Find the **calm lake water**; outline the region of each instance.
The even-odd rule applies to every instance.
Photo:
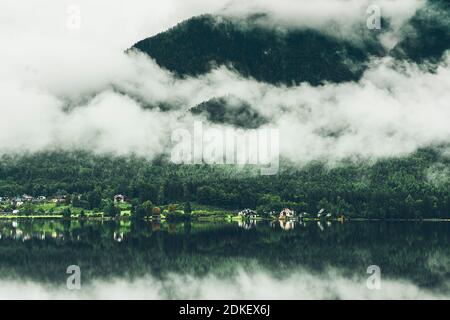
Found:
[[[305,224],[272,222],[242,223],[233,222],[225,223],[198,222],[174,224],[162,223],[134,223],[127,221],[73,221],[51,220],[20,221],[0,220],[0,298],[136,298],[165,299],[169,298],[206,299],[224,298],[249,299],[265,298],[274,299],[313,299],[446,298],[450,296],[450,222],[367,222],[325,223],[309,222]],[[82,290],[67,290],[66,283],[68,275],[66,271],[69,265],[78,265],[81,271]],[[367,286],[367,268],[372,265],[380,266],[381,274],[381,290],[370,290]]]

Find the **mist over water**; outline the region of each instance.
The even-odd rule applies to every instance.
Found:
[[[450,257],[447,244],[450,240],[450,225],[444,222],[440,223],[349,222],[324,224],[321,228],[315,223],[285,225],[262,222],[250,227],[239,223],[145,224],[138,226],[127,223],[76,222],[65,224],[59,221],[24,221],[14,228],[11,222],[0,221],[0,299],[450,299]],[[66,285],[69,275],[66,271],[69,265],[79,265],[81,272],[81,290],[69,290]],[[380,290],[370,290],[366,282],[372,274],[367,271],[372,264],[380,267]]]
[[[391,56],[371,57],[359,81],[314,85],[306,83],[270,84],[242,75],[231,65],[219,65],[200,75],[180,78],[143,53],[126,50],[138,41],[164,31],[185,19],[202,14],[219,14],[239,20],[260,12],[266,16],[260,21],[268,29],[297,30],[310,29],[359,46],[366,37],[366,7],[375,2],[382,7],[383,19],[390,23],[380,36],[381,45],[388,51],[415,30],[409,22],[430,1],[350,0],[283,1],[265,0],[236,1],[176,0],[161,2],[138,0],[130,6],[122,2],[80,0],[81,24],[78,29],[67,28],[67,8],[65,3],[43,0],[46,5],[31,5],[26,1],[6,0],[0,11],[0,36],[7,44],[0,52],[0,156],[59,150],[68,151],[81,150],[96,154],[116,156],[138,156],[150,160],[170,154],[172,132],[180,128],[190,129],[195,121],[203,120],[206,128],[225,130],[229,125],[216,123],[192,114],[190,109],[215,98],[224,98],[226,109],[237,99],[266,121],[260,126],[280,129],[280,157],[300,167],[318,161],[333,165],[352,160],[370,163],[382,159],[410,155],[422,148],[439,146],[444,157],[450,157],[450,107],[450,56],[448,51],[430,66]],[[15,226],[0,220],[0,299],[450,299],[450,224],[402,223],[306,223],[302,225],[274,226],[264,222],[252,225],[230,223],[206,224],[202,223],[137,225],[129,221],[19,221]],[[450,172],[445,165],[438,163],[425,172],[426,179],[437,187],[446,185],[450,179]],[[81,290],[68,290],[66,269],[72,264],[81,268]],[[381,289],[373,291],[367,288],[368,268],[371,264],[381,268]],[[431,17],[444,26],[450,21],[444,14],[431,10]],[[298,63],[307,64],[309,60],[299,56]],[[349,69],[360,67],[348,60]]]
[[[440,293],[421,288],[407,280],[395,279],[388,279],[381,281],[381,290],[371,290],[367,288],[365,275],[343,276],[338,270],[330,270],[326,273],[315,274],[304,271],[297,271],[283,275],[274,275],[261,269],[257,269],[252,272],[240,270],[228,277],[221,277],[211,274],[200,277],[191,275],[175,274],[170,274],[163,280],[150,275],[130,281],[124,278],[112,278],[108,281],[103,280],[95,281],[77,290],[68,290],[64,284],[60,286],[51,285],[30,281],[23,282],[19,280],[0,280],[0,299],[152,299],[225,299],[240,299],[244,300],[261,299],[286,300],[299,299],[305,300],[314,299],[450,299],[450,293]]]

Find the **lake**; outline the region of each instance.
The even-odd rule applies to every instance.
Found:
[[[236,222],[196,222],[179,224],[121,221],[7,220],[1,220],[0,225],[0,298],[70,298],[221,299],[385,299],[450,298],[450,222],[393,222],[371,221],[285,223],[264,221],[240,223]],[[79,266],[81,273],[81,290],[67,289],[67,268],[72,265]],[[368,278],[373,276],[370,266],[379,267],[379,289],[367,284]]]

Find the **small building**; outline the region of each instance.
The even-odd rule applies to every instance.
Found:
[[[291,219],[295,217],[295,212],[293,210],[286,208],[280,212],[279,217],[280,220]]]
[[[58,204],[59,203],[65,203],[67,199],[67,196],[63,195],[64,196],[58,196],[52,199],[52,203],[53,202]]]
[[[249,209],[244,209],[238,213],[238,216],[244,218],[255,218],[257,217],[257,213],[253,210]]]
[[[152,221],[159,221],[161,218],[161,209],[158,207],[154,207],[152,210]]]
[[[10,206],[13,206],[18,207],[23,205],[25,203],[21,200],[13,199],[15,200],[12,200],[10,204],[12,205]]]
[[[125,196],[118,194],[119,195],[115,195],[114,198],[114,203],[123,203],[125,200]]]
[[[322,210],[321,208],[317,214],[317,218],[321,219],[322,218],[324,217],[325,213],[325,209],[322,208]]]
[[[24,201],[33,201],[33,197],[29,195],[26,194],[22,195],[23,202]]]
[[[46,197],[44,196],[40,196],[36,199],[40,202],[42,202],[46,200]]]

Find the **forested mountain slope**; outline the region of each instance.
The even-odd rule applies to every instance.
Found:
[[[283,161],[280,173],[273,176],[260,176],[258,168],[250,167],[241,170],[225,165],[175,165],[163,159],[153,161],[132,157],[95,156],[85,152],[46,152],[23,156],[3,156],[0,160],[0,194],[12,196],[24,193],[33,195],[72,194],[77,193],[85,195],[86,199],[112,198],[114,194],[120,193],[142,201],[149,200],[158,205],[191,201],[236,210],[247,207],[263,210],[280,209],[286,206],[302,211],[315,212],[322,207],[335,213],[345,213],[349,216],[358,217],[412,218],[419,217],[448,217],[450,209],[450,159],[430,149],[420,151],[408,157],[383,160],[373,164],[352,164],[331,168],[318,163],[299,168]]]
[[[371,55],[381,55],[384,51],[382,47],[376,40],[376,35],[357,45],[347,41],[333,37],[312,29],[303,29],[284,31],[263,27],[248,21],[241,22],[226,18],[208,15],[192,18],[179,24],[172,29],[136,43],[133,47],[149,55],[156,60],[158,64],[181,76],[193,76],[205,73],[218,65],[226,65],[231,66],[244,76],[274,84],[297,84],[305,81],[317,86],[325,81],[336,82],[358,80],[362,73]]]

